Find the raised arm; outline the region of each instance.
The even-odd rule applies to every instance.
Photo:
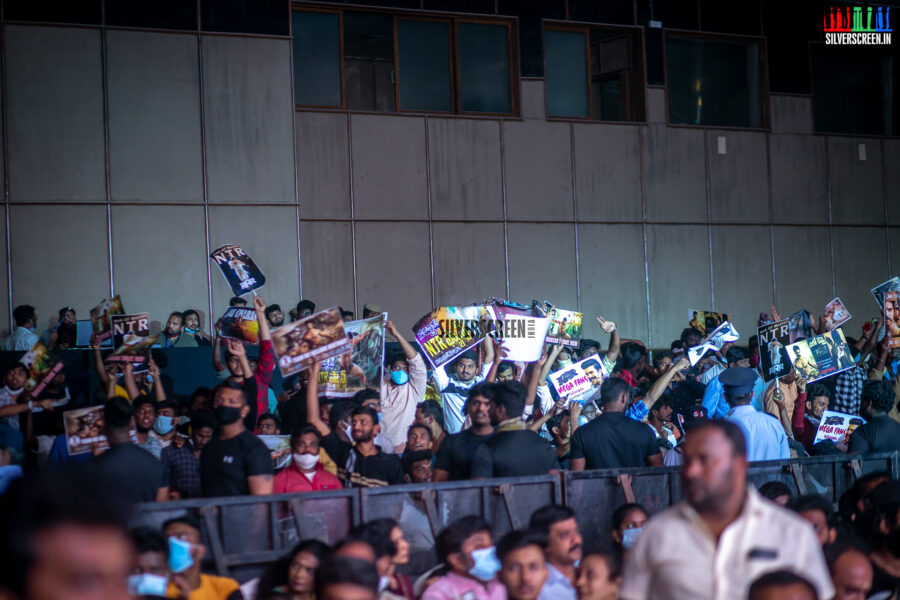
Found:
[[[94,355],[95,362],[94,364],[96,372],[101,383],[104,387],[108,384],[109,376],[106,370],[101,351],[101,341],[94,333],[91,337],[91,345]]]
[[[498,342],[498,347],[495,351],[495,355],[490,369],[486,377],[485,381],[489,383],[495,382],[500,363],[505,359],[507,352],[506,348],[503,346],[502,342]]]
[[[123,383],[130,400],[133,401],[140,395],[140,391],[137,386],[133,373],[134,367],[131,362],[125,362],[123,365]]]
[[[331,429],[328,424],[322,421],[320,413],[320,408],[318,394],[318,379],[321,368],[321,363],[317,360],[310,368],[306,396],[307,422],[315,427],[323,437],[331,434]]]
[[[385,326],[386,331],[397,340],[408,360],[409,359],[413,359],[417,354],[415,349],[400,333],[392,321],[386,321]]]
[[[652,407],[663,394],[665,390],[676,374],[690,367],[690,362],[687,358],[682,357],[664,374],[658,378],[656,382],[651,387],[643,399],[648,408]]]
[[[160,371],[157,364],[153,361],[152,356],[149,361],[149,371],[153,378],[153,389],[156,402],[163,402],[167,399],[165,390],[161,378]]]
[[[219,334],[219,322],[214,329],[214,337],[212,347],[212,356],[214,368],[217,374],[226,369],[226,366],[222,359],[222,339]]]
[[[542,377],[545,365],[550,361],[547,356],[542,354],[541,358],[536,361],[532,369],[532,374],[528,384],[525,402],[525,406],[532,406],[534,403],[540,382],[546,380],[546,374]]]
[[[263,298],[259,295],[254,295],[254,306],[259,326],[259,337],[260,341],[268,341],[272,339],[269,325],[265,316],[265,312],[267,305]]]
[[[607,355],[607,359],[611,362],[614,362],[618,359],[620,351],[620,339],[615,322],[604,319],[602,316],[598,316],[597,321],[603,331],[611,336]]]
[[[243,343],[237,340],[227,339],[226,342],[227,351],[231,354],[238,357],[241,365],[243,375],[243,379],[249,379],[253,377],[253,373],[250,366]]]
[[[537,385],[546,385],[546,380],[551,371],[552,367],[563,348],[562,345],[554,345],[549,354],[549,356],[543,357],[537,362],[545,361],[541,365],[539,369],[540,374]]]
[[[493,363],[495,358],[494,344],[492,336],[486,335],[483,343],[485,351],[484,354],[484,363]]]
[[[532,431],[539,431],[543,425],[555,415],[565,410],[566,401],[566,397],[562,397],[557,400],[554,406],[553,410],[548,411],[538,419],[529,423],[527,428]]]

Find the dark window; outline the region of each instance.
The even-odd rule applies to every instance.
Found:
[[[289,36],[289,24],[290,8],[289,3],[284,0],[201,0],[201,27],[205,31]]]
[[[667,92],[670,123],[710,126],[743,127],[761,128],[766,125],[763,112],[760,60],[761,44],[755,40],[701,39],[668,34],[666,38],[666,58]]]
[[[466,13],[471,13],[494,14],[495,7],[494,0],[424,0],[423,5],[424,10],[444,11]]]
[[[420,9],[420,4],[419,0],[352,0],[351,4],[381,7],[412,9]]]
[[[99,25],[102,17],[101,0],[82,0],[78,1],[66,0],[4,0],[4,17],[8,20]]]
[[[564,20],[566,16],[565,0],[498,0],[498,14],[518,17],[518,32],[521,62],[520,68],[522,76],[529,76],[540,77],[544,75],[543,66],[543,26],[542,19]]]
[[[661,29],[648,27],[644,29],[647,78],[648,85],[665,85],[665,71],[663,53],[663,38]]]
[[[106,3],[105,24],[115,26],[182,30],[196,30],[198,26],[197,21],[197,4],[193,2],[186,2],[182,0],[156,0],[150,3],[143,0],[118,0]]]
[[[396,112],[394,59],[393,18],[390,14],[369,12],[343,12],[344,72],[346,100],[346,107],[352,110],[362,110],[386,112]]]
[[[450,76],[450,22],[398,19],[397,25],[399,81],[403,84],[399,86],[399,103],[402,110],[440,111],[447,112],[452,111],[452,96]]]
[[[569,31],[547,29],[545,33],[545,58],[548,105],[548,114],[556,116],[589,117],[590,113],[587,67],[587,36],[585,31]]]
[[[766,38],[770,88],[771,92],[808,94],[810,90],[810,62],[809,45],[810,41],[819,41],[822,31],[822,4],[806,0],[765,0],[762,5],[763,33]]]
[[[512,112],[510,88],[509,26],[463,22],[458,24],[458,53],[461,112],[508,113]]]
[[[634,4],[632,0],[568,0],[569,14],[569,20],[576,21],[631,25],[635,24]]]
[[[297,104],[320,106],[342,106],[340,50],[340,15],[336,13],[305,11],[294,11],[292,15],[294,44],[293,49],[295,100]]]

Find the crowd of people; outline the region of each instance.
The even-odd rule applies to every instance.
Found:
[[[757,342],[729,343],[692,365],[687,350],[700,344],[704,334],[689,325],[666,350],[650,351],[640,340],[622,338],[614,321],[596,317],[610,345],[583,338],[577,347],[548,344],[535,363],[509,361],[503,341],[489,337],[448,364],[434,368],[389,320],[383,378],[347,399],[319,395],[320,362],[274,386],[272,330],[287,322],[283,310],[255,294],[251,303],[259,325],[259,347],[203,333],[196,309],[170,314],[145,371],[109,359],[99,339],[91,339],[93,372],[59,371],[38,394],[26,389],[29,371],[21,362],[8,363],[0,396],[0,480],[11,547],[25,554],[6,564],[17,597],[59,597],[28,574],[45,572],[57,544],[63,552],[71,527],[96,531],[96,584],[124,594],[207,600],[234,598],[424,598],[595,598],[897,598],[900,593],[900,488],[884,472],[862,478],[843,497],[838,511],[820,495],[791,498],[789,489],[756,489],[745,482],[748,462],[827,454],[868,454],[900,450],[898,356],[881,329],[868,320],[857,338],[845,332],[854,367],[809,384],[796,370],[768,383],[762,378]],[[414,582],[403,571],[410,558],[403,523],[382,519],[360,526],[335,547],[307,539],[250,586],[202,573],[204,526],[187,516],[156,529],[125,530],[120,510],[69,506],[50,490],[72,485],[74,498],[90,492],[73,479],[99,478],[127,503],[228,496],[279,494],[460,480],[552,474],[564,470],[680,466],[684,501],[652,517],[639,505],[624,505],[611,516],[612,539],[582,538],[575,512],[555,504],[534,512],[527,528],[493,538],[493,528],[476,515],[451,523],[433,541],[439,565]],[[2,344],[4,350],[29,350],[38,340],[56,352],[76,347],[76,312],[69,306],[59,311],[59,324],[39,335],[33,306],[14,309],[15,330]],[[197,388],[186,398],[174,394],[164,349],[208,346],[218,386]],[[597,354],[608,376],[589,398],[573,402],[557,393],[548,375]],[[67,410],[101,404],[106,447],[70,455],[62,415]],[[865,419],[846,439],[815,441],[826,409]],[[278,463],[260,436],[290,435],[290,461]],[[292,320],[315,314],[315,303],[303,299],[286,317]],[[50,555],[25,547],[40,535]],[[382,313],[381,308],[367,303],[362,319]],[[759,323],[781,319],[773,306]]]

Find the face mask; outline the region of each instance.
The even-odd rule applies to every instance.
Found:
[[[228,425],[233,423],[240,419],[241,417],[239,408],[231,407],[220,405],[215,410],[215,416],[218,422],[223,425]]]
[[[172,417],[159,415],[154,424],[153,428],[156,433],[160,435],[165,435],[172,431],[174,424],[174,418]]]
[[[469,574],[478,579],[486,582],[492,580],[501,567],[500,562],[496,556],[495,547],[492,546],[488,548],[476,550],[471,553],[472,558],[475,564],[469,571]]]
[[[134,596],[147,596],[166,597],[168,582],[167,578],[159,575],[146,573],[144,574],[137,574],[129,576],[128,582],[129,592]]]
[[[377,414],[378,418],[378,424],[381,424],[382,422],[382,413],[378,412]]]
[[[149,373],[146,377],[146,382],[152,384],[154,381],[154,377],[150,374]]]
[[[195,334],[199,332],[199,328],[193,329],[186,327],[185,326],[185,331],[191,334]]]
[[[643,528],[632,528],[630,529],[626,529],[623,534],[622,546],[627,550],[629,550],[633,547],[637,540]]]
[[[394,383],[398,385],[402,385],[406,383],[409,379],[408,374],[402,370],[397,371],[391,371],[391,378]]]
[[[386,576],[379,577],[378,589],[378,593],[380,593],[384,590],[387,589],[390,583],[390,577]]]
[[[560,369],[564,369],[569,367],[573,364],[571,360],[559,360],[558,362]]]
[[[303,470],[309,470],[315,467],[319,459],[318,455],[303,454],[293,453],[293,460],[296,465]]]
[[[582,426],[587,425],[589,421],[586,416],[582,415],[579,415],[577,422],[578,422],[578,426]]]
[[[193,545],[189,543],[174,537],[168,537],[169,547],[169,554],[168,563],[171,570],[175,573],[181,573],[193,566],[194,562],[190,552]]]

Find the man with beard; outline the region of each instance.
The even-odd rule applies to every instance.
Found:
[[[178,493],[180,499],[194,498],[200,495],[201,482],[200,475],[200,457],[204,448],[214,435],[214,418],[211,412],[203,410],[192,413],[190,422],[191,434],[189,440],[180,445],[172,444],[163,449],[161,453],[161,462],[169,471],[171,491]]]
[[[799,393],[792,418],[792,428],[795,439],[801,443],[807,451],[811,449],[824,412],[828,410],[830,399],[830,392],[825,386],[817,383],[813,384],[807,389],[804,381],[802,379],[798,381]]]
[[[433,482],[452,481],[469,479],[472,459],[478,446],[495,432],[491,422],[490,405],[495,385],[482,383],[470,389],[464,410],[472,423],[471,427],[458,433],[447,437],[438,449],[434,466]]]
[[[270,328],[273,329],[284,325],[284,313],[278,304],[272,304],[265,309],[265,318],[269,324]]]
[[[396,448],[402,448],[408,429],[415,421],[417,404],[424,399],[427,375],[423,358],[403,336],[391,320],[385,323],[385,330],[397,340],[403,352],[392,354],[387,361],[388,368],[380,384],[380,393],[383,424],[383,432]]]
[[[888,414],[894,405],[895,395],[890,383],[884,380],[877,381],[869,380],[864,383],[861,398],[861,415],[869,421],[855,430],[850,436],[848,452],[852,454],[867,454],[896,451],[900,450],[900,424],[893,420]]]
[[[491,368],[495,357],[492,339],[489,335],[483,342],[485,350],[484,361],[479,372],[477,352],[470,350],[460,355],[452,364],[452,376],[444,365],[437,367],[434,371],[433,376],[437,389],[441,396],[446,432],[451,434],[460,432],[464,424],[463,408],[468,392],[473,386],[485,380]]]
[[[820,598],[831,598],[834,591],[818,541],[810,524],[791,512],[763,499],[753,486],[746,483],[748,464],[745,438],[739,427],[727,421],[696,420],[690,427],[685,440],[681,476],[684,500],[650,519],[626,559],[624,583],[620,596],[624,600],[673,600],[682,598],[737,600],[746,598],[749,584],[763,573],[784,569],[804,574],[814,581]]]
[[[191,335],[186,335],[184,329],[184,314],[176,311],[171,313],[166,323],[163,333],[159,336],[158,341],[159,346],[163,348],[180,347],[197,347],[199,342]]]
[[[161,442],[156,436],[150,435],[150,431],[154,424],[157,418],[157,413],[156,402],[148,396],[142,394],[133,401],[134,417],[137,441],[136,446],[152,454],[155,458],[159,459],[163,447]]]
[[[200,320],[199,313],[193,309],[187,309],[183,314],[184,331],[187,336],[191,337],[196,341],[198,346],[211,346],[211,341],[200,334]]]
[[[580,562],[583,552],[583,541],[573,509],[566,506],[552,504],[540,508],[531,515],[529,527],[546,538],[547,543],[544,550],[548,572],[548,576],[540,593],[539,600],[576,600],[576,592],[573,585],[577,576],[576,564]]]

